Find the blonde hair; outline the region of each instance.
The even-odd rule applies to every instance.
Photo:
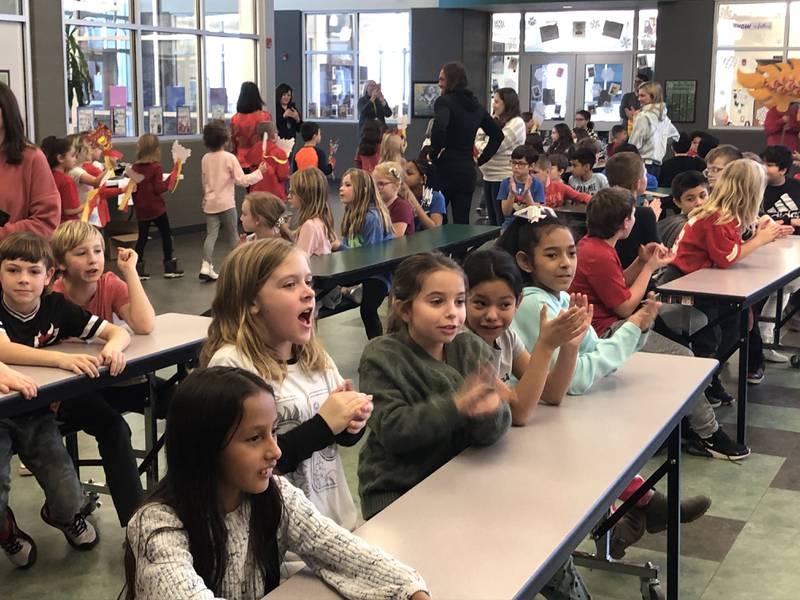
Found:
[[[297,221],[300,226],[307,221],[318,217],[324,224],[328,240],[332,243],[336,240],[335,229],[332,210],[328,200],[328,185],[326,177],[318,168],[314,167],[294,172],[290,178],[290,188],[293,194],[299,196],[300,204],[297,217]]]
[[[400,184],[398,195],[403,198],[408,199],[409,190],[405,184],[405,172],[403,166],[396,162],[388,161],[390,162],[382,162],[376,165],[372,173],[373,178],[382,177]]]
[[[380,158],[379,162],[396,162],[401,164],[405,161],[403,154],[405,147],[405,140],[399,135],[392,132],[388,132],[383,134],[380,150]]]
[[[51,243],[53,254],[57,265],[65,263],[66,253],[95,236],[99,238],[105,250],[105,241],[100,231],[94,226],[86,222],[78,220],[64,221],[56,228],[52,236]]]
[[[136,163],[157,162],[161,161],[161,155],[159,143],[159,139],[155,134],[149,133],[145,133],[138,139],[137,148]]]
[[[766,185],[766,177],[763,167],[751,159],[743,158],[728,163],[720,174],[713,191],[704,204],[694,209],[689,215],[689,219],[696,218],[701,219],[719,213],[715,224],[721,225],[736,220],[738,227],[748,227],[755,223],[758,217],[758,213]]]
[[[284,204],[278,197],[268,192],[251,192],[245,196],[243,202],[248,202],[250,211],[254,217],[261,219],[268,227],[274,228],[284,212]]]
[[[360,169],[352,168],[344,173],[343,177],[349,177],[354,191],[354,197],[352,202],[346,205],[341,224],[341,233],[344,238],[350,238],[361,234],[369,209],[374,206],[378,210],[385,232],[392,232],[392,222],[387,208],[378,195],[373,179],[369,173]]]
[[[90,146],[86,138],[89,132],[80,132],[82,133],[71,134],[66,137],[70,140],[75,150],[77,162],[85,161],[90,158]]]
[[[659,121],[663,119],[665,115],[665,106],[662,86],[657,82],[650,81],[642,84],[639,88],[640,91],[643,91],[649,95],[652,100],[649,104],[653,106],[659,117]]]
[[[287,363],[265,342],[262,333],[264,326],[258,315],[252,313],[251,309],[263,285],[293,252],[300,252],[290,242],[277,238],[270,238],[239,246],[226,257],[221,268],[212,307],[213,318],[208,330],[208,338],[202,349],[200,360],[202,366],[207,366],[215,352],[225,345],[231,345],[253,364],[258,374],[267,382],[281,383],[287,374]],[[327,355],[312,328],[310,341],[302,346],[293,346],[292,351],[302,371],[308,375],[321,372],[330,367]]]

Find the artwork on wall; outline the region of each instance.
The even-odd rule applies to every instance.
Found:
[[[418,118],[432,118],[434,115],[434,104],[440,93],[440,89],[437,82],[413,82],[413,99],[412,116]]]
[[[691,123],[695,121],[695,111],[697,80],[667,80],[665,83],[665,102],[667,106],[668,114],[672,122],[677,123]]]

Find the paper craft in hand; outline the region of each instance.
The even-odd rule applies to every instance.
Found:
[[[130,201],[132,194],[135,190],[137,185],[146,177],[142,174],[136,171],[130,165],[125,168],[124,175],[129,178],[129,180],[124,191],[120,196],[118,202],[118,210],[121,212],[125,212]]]
[[[183,146],[175,139],[171,148],[174,165],[168,181],[169,190],[174,192],[180,179],[182,167],[191,155],[191,150]]]

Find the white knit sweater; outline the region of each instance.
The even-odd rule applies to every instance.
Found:
[[[480,167],[484,181],[499,182],[512,175],[510,161],[512,152],[514,148],[525,143],[526,135],[526,127],[522,117],[514,117],[506,123],[503,129],[504,138],[498,150],[492,158]],[[488,138],[482,130],[477,131],[475,145],[481,153],[488,142]]]
[[[194,569],[187,536],[172,508],[163,504],[148,504],[141,508],[130,521],[127,533],[136,561],[135,597],[139,600],[257,600],[264,595],[264,581],[249,550],[249,533],[250,503],[244,503],[225,518],[228,533],[227,564],[219,596],[209,589]],[[284,511],[277,540],[280,560],[288,550],[300,556],[315,574],[347,598],[363,600],[409,599],[416,591],[427,590],[426,584],[417,572],[350,533],[319,513],[300,491],[281,477],[275,477],[284,501]]]

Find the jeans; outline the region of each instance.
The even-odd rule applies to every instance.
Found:
[[[205,214],[206,222],[206,236],[203,246],[203,260],[209,263],[212,263],[214,248],[220,231],[220,227],[224,225],[230,248],[235,248],[238,243],[238,234],[237,215],[235,207],[219,213],[209,214]]]
[[[27,467],[33,474],[44,491],[49,515],[54,521],[64,524],[70,524],[82,506],[83,492],[71,459],[64,445],[53,412],[41,410],[31,413],[0,420],[0,514],[4,519],[8,503],[10,487],[10,463],[13,447]]]
[[[360,307],[360,313],[368,340],[383,335],[383,329],[378,310],[389,292],[387,285],[383,280],[375,278],[371,278],[363,281],[362,300]]]
[[[173,242],[171,229],[166,212],[155,219],[138,222],[138,238],[135,249],[138,255],[140,260],[144,260],[144,252],[147,241],[149,229],[151,224],[156,226],[159,232],[162,241],[163,259],[165,262],[173,259]]]
[[[504,216],[501,209],[500,203],[497,198],[501,182],[484,181],[483,187],[484,189],[484,198],[490,224],[493,225],[498,226],[502,224],[504,220]]]

